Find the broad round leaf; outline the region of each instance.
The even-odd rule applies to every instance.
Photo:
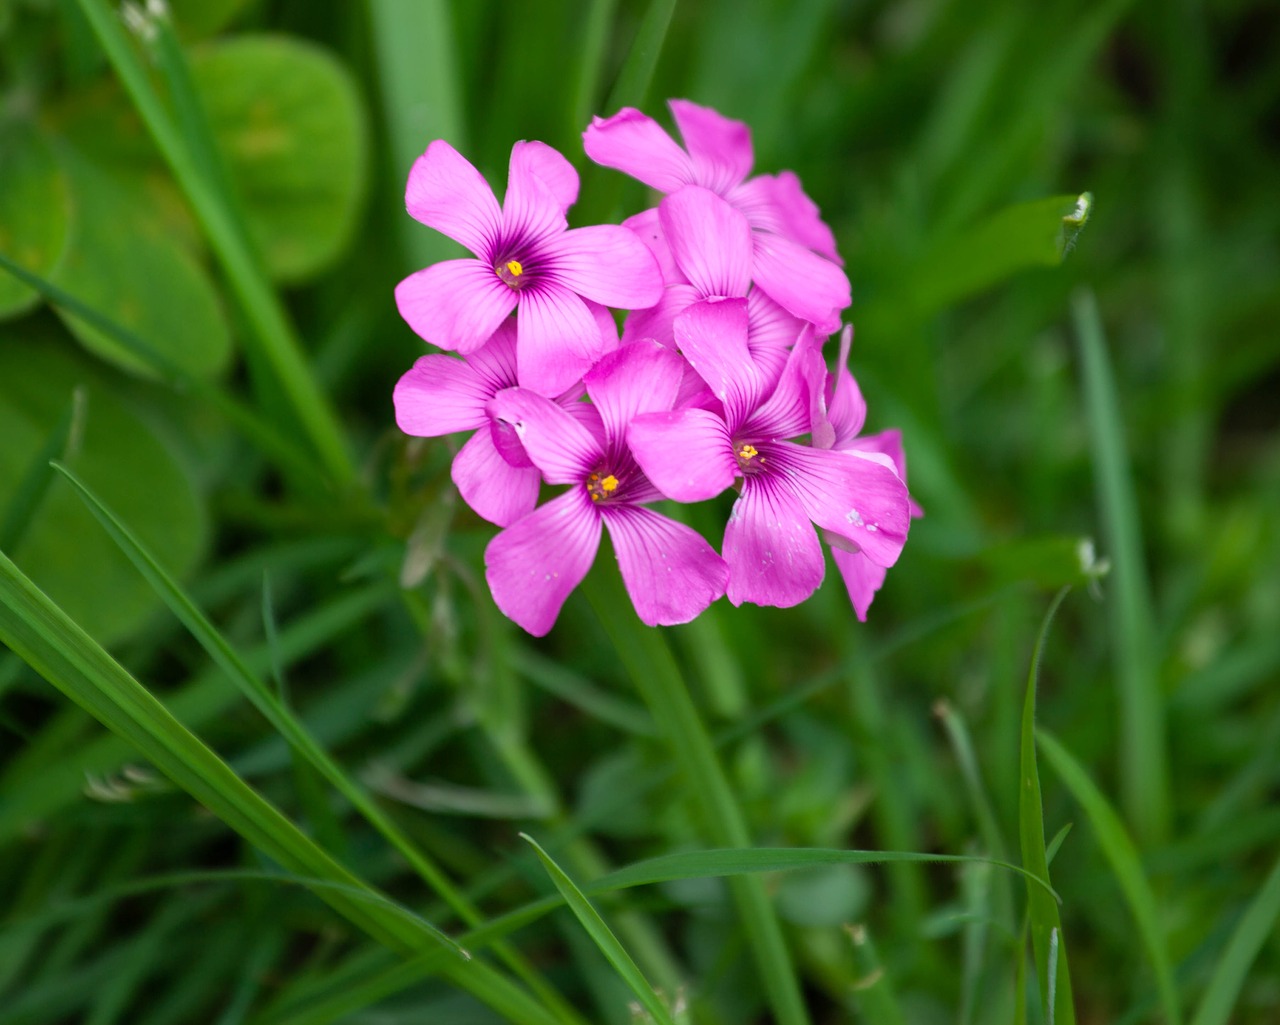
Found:
[[[83,389],[84,403],[66,462],[86,481],[176,576],[188,574],[205,549],[208,535],[207,515],[189,477],[154,429],[114,395],[110,382],[88,358],[48,338],[18,337],[12,328],[0,342],[0,448],[0,510],[6,509],[21,481],[71,403],[75,388]],[[66,482],[54,479],[12,557],[42,589],[103,644],[119,640],[140,626],[159,600]]]
[[[53,151],[33,129],[23,125],[0,125],[0,251],[35,274],[47,277],[54,270],[66,248],[70,207],[70,194],[67,179]],[[0,318],[16,315],[37,304],[40,294],[0,269]]]
[[[167,221],[158,208],[146,205],[144,191],[119,182],[93,162],[67,146],[61,153],[70,178],[75,213],[67,253],[52,277],[54,282],[110,319],[127,328],[193,374],[212,377],[226,365],[231,352],[230,334],[220,302],[210,278],[183,243],[166,230]],[[142,372],[141,362],[100,331],[62,310],[58,312],[85,347],[120,366]]]
[[[212,126],[243,205],[249,228],[265,259],[269,271],[277,280],[296,281],[316,273],[337,256],[353,231],[367,179],[367,129],[354,82],[342,65],[319,47],[285,37],[245,36],[212,43],[193,55],[192,69]]]

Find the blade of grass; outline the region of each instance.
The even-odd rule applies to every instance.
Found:
[[[1141,844],[1151,844],[1167,838],[1170,818],[1169,775],[1163,700],[1159,688],[1152,602],[1143,555],[1143,545],[1137,501],[1128,458],[1119,397],[1108,359],[1100,315],[1092,291],[1080,290],[1073,298],[1072,307],[1082,366],[1084,399],[1102,528],[1111,555],[1115,606],[1112,622],[1112,647],[1120,709],[1120,790],[1122,807]]]
[[[1153,970],[1166,1025],[1180,1025],[1181,1012],[1167,949],[1164,942],[1158,918],[1156,898],[1143,872],[1139,856],[1119,817],[1101,792],[1069,751],[1047,731],[1037,729],[1036,738],[1041,751],[1057,775],[1086,813],[1133,915]]]
[[[625,106],[643,107],[676,5],[676,0],[651,0],[630,51],[604,107],[604,114],[613,114]]]
[[[584,130],[591,115],[596,108],[607,50],[609,30],[617,7],[617,0],[592,0],[583,31],[573,104],[570,109],[572,118],[570,129],[575,134]]]
[[[1036,759],[1035,737],[1036,690],[1040,660],[1045,640],[1053,618],[1069,590],[1062,588],[1049,607],[1037,639],[1028,676],[1021,729],[1019,829],[1023,867],[1047,886],[1050,879],[1046,853],[1042,798]],[[1030,927],[1042,1002],[1046,1018],[1061,1025],[1074,1025],[1075,1017],[1066,952],[1060,945],[1061,923],[1057,904],[1039,888],[1027,884]]]
[[[750,847],[751,840],[745,819],[667,641],[658,628],[645,627],[634,616],[616,570],[606,565],[588,577],[585,587],[590,602],[658,726],[699,805],[704,829],[716,843],[729,847]],[[749,877],[733,880],[730,885],[768,1000],[779,1025],[809,1025],[794,965],[775,912],[761,880]]]
[[[377,832],[401,854],[420,877],[468,925],[475,926],[482,915],[437,866],[384,814],[364,789],[335,762],[289,708],[246,663],[157,560],[96,494],[66,467],[56,463],[55,469],[67,478],[98,521],[180,621],[261,714],[285,738],[298,756],[340,792]],[[525,961],[510,949],[500,945],[497,952],[534,992],[569,1021],[576,1015]]]
[[[674,1025],[668,1008],[591,903],[573,881],[532,837],[521,832],[520,837],[532,846],[556,888],[594,943],[658,1025]]]
[[[1280,862],[1278,860],[1237,926],[1215,967],[1208,986],[1190,1025],[1228,1025],[1246,976],[1255,959],[1280,919]]]
[[[328,471],[341,486],[354,481],[354,470],[336,414],[319,388],[282,302],[271,286],[244,227],[204,171],[189,142],[175,124],[121,25],[103,0],[78,0],[102,47],[205,232],[251,329],[247,342],[252,345],[262,364],[270,368],[275,382]]]
[[[853,947],[855,966],[858,972],[858,980],[851,986],[851,996],[863,1019],[881,1025],[905,1025],[906,1020],[888,979],[887,975],[865,925],[845,926]]]

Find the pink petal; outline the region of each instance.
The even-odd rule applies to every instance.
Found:
[[[513,426],[529,458],[542,472],[549,484],[581,484],[600,461],[604,454],[597,438],[560,405],[523,387],[502,391],[489,403],[488,412],[496,419]]]
[[[686,280],[676,264],[661,227],[659,209],[655,207],[623,220],[622,225],[635,233],[652,253],[657,261],[665,283],[669,285],[675,283],[686,283]]]
[[[611,311],[605,306],[589,300],[584,300],[585,304],[595,320],[601,341],[602,353],[612,352],[617,349],[620,343],[618,327]]]
[[[684,372],[685,361],[675,352],[651,340],[645,340],[622,348],[601,358],[583,379],[592,402],[599,411],[611,451],[624,444],[628,424],[638,415],[650,412],[664,412],[672,409],[679,392]]]
[[[472,436],[455,457],[450,474],[464,500],[481,517],[502,527],[508,526],[533,511],[537,503],[541,476],[536,467],[517,468],[509,464],[495,448],[489,431],[482,429]]]
[[[727,596],[735,606],[747,603],[788,608],[807,599],[822,582],[826,567],[818,537],[800,501],[785,484],[766,474],[744,479],[743,492],[735,502],[725,533],[723,551],[730,573]]]
[[[709,410],[691,408],[662,413],[650,413],[634,417],[627,431],[627,443],[644,473],[661,493],[677,502],[696,502],[712,498],[731,485],[739,472],[731,438],[723,420]]]
[[[819,208],[804,192],[797,176],[788,170],[776,176],[761,175],[743,183],[725,197],[746,215],[753,229],[771,232],[782,235],[842,266],[843,262],[838,253],[833,232],[821,218]]]
[[[490,390],[474,369],[461,359],[442,355],[427,355],[418,359],[412,368],[400,378],[392,394],[397,424],[404,433],[420,437],[435,437],[460,431],[476,429],[488,421],[484,408],[491,395]]]
[[[698,186],[686,186],[663,199],[660,205],[660,220],[663,234],[682,273],[700,294],[700,298],[746,296],[750,282],[753,257],[751,231],[745,217],[712,191]]]
[[[749,128],[744,123],[726,118],[711,108],[703,107],[686,100],[672,99],[669,104],[693,163],[698,184],[723,193],[739,183],[750,173],[754,159]]]
[[[490,267],[478,260],[461,259],[441,262],[414,273],[400,282],[395,289],[396,304],[402,317],[419,336],[443,349],[469,353],[486,342],[516,306],[516,293],[501,282]]]
[[[528,172],[541,179],[555,197],[563,213],[577,201],[579,190],[579,178],[577,172],[565,157],[555,149],[539,141],[520,141],[513,146],[509,166],[509,179],[518,173],[521,177]]]
[[[867,619],[867,613],[876,593],[883,584],[887,573],[886,569],[873,563],[863,553],[851,553],[833,547],[832,552],[835,563],[841,574],[858,619],[864,623]]]
[[[502,209],[503,238],[509,243],[521,248],[521,244],[554,238],[568,229],[564,206],[554,186],[543,179],[536,170],[540,162],[536,157],[531,160],[520,147],[527,144],[516,143],[510,160],[508,183]],[[527,260],[529,253],[493,253],[495,259],[519,258]]]
[[[747,341],[747,312],[745,299],[731,298],[697,302],[674,321],[674,333],[677,344],[688,362],[706,382],[715,396],[723,403],[729,432],[734,433],[756,407],[763,389],[762,376],[750,356]]]
[[[850,540],[874,563],[888,567],[896,561],[906,540],[910,518],[907,488],[891,468],[871,458],[863,458],[855,452],[816,449],[780,441],[770,446],[772,472],[785,476],[811,519],[821,527]]]
[[[550,631],[566,598],[585,576],[594,560],[601,534],[600,517],[583,488],[576,488],[540,507],[500,533],[490,542],[485,551],[486,578],[496,604],[503,613],[534,636],[542,636]]]
[[[840,448],[868,454],[878,454],[889,458],[897,474],[905,484],[907,480],[906,458],[900,430],[895,428],[875,434],[852,439]],[[910,514],[913,519],[924,516],[923,510],[914,499],[910,499]]]
[[[724,593],[728,578],[728,567],[701,535],[690,528],[648,509],[635,505],[601,507],[601,515],[610,534],[625,585],[641,621],[650,626],[672,625],[691,621]]]
[[[767,388],[772,388],[777,381],[787,360],[789,351],[807,322],[794,317],[759,289],[752,289],[747,297],[748,307],[748,348],[764,378]]]
[[[518,337],[517,348],[518,375],[521,386],[532,389],[546,396],[557,396],[574,384],[606,348],[599,324],[582,298],[562,286],[544,282],[521,293],[517,324]]]
[[[834,447],[844,448],[850,446],[865,423],[867,407],[856,380],[846,367],[842,366],[836,371],[834,391],[828,406],[827,417],[834,429],[835,435]]]
[[[515,319],[508,317],[502,321],[498,328],[484,345],[468,354],[465,361],[487,385],[489,398],[499,390],[517,385],[516,343],[517,331]]]
[[[486,256],[491,242],[499,236],[501,225],[501,212],[491,188],[476,168],[444,140],[434,140],[415,162],[410,172],[406,190],[406,208],[413,217],[460,243],[479,256]]]
[[[490,417],[489,425],[491,442],[495,450],[508,465],[516,469],[526,469],[535,466],[525,450],[519,435],[512,424]]]
[[[648,248],[635,233],[619,225],[596,225],[568,231],[545,242],[541,251],[549,266],[548,277],[589,300],[620,309],[642,309],[655,305],[662,296],[663,278],[657,261]]]
[[[625,108],[608,119],[595,118],[584,133],[584,150],[595,163],[620,170],[661,192],[670,192],[693,180],[694,172],[690,158],[653,119],[633,108]]]
[[[694,303],[702,298],[694,287],[688,284],[669,284],[658,304],[647,309],[633,311],[627,316],[624,326],[623,343],[628,344],[644,339],[652,339],[670,348],[675,349],[674,320]]]
[[[769,399],[754,412],[742,429],[742,435],[768,439],[788,439],[809,433],[814,423],[815,415],[820,413],[820,401],[826,374],[819,347],[810,330],[806,328],[788,355],[786,364]]]
[[[848,278],[840,267],[797,243],[778,235],[757,231],[753,235],[754,248],[753,277],[754,283],[793,315],[814,324],[819,334],[825,337],[839,328],[841,311],[851,305],[851,293]]]

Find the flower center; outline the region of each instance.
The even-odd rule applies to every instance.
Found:
[[[595,473],[590,474],[586,482],[586,486],[593,502],[597,502],[611,497],[617,490],[619,486],[619,479],[612,474],[604,475],[596,471]]]
[[[743,443],[735,447],[735,454],[739,466],[744,475],[760,473],[764,468],[765,458],[753,444]]]
[[[501,281],[513,290],[519,290],[529,283],[529,279],[522,264],[518,260],[512,259],[495,266],[495,272]]]

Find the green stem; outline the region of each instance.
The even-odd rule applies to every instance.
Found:
[[[205,173],[198,158],[174,122],[121,27],[103,0],[78,1],[143,121],[200,222],[250,326],[258,352],[333,478],[343,485],[353,481],[355,473],[337,417],[317,385],[305,357],[300,342],[278,295],[274,291],[245,232],[221,194],[215,178]]]
[[[706,832],[714,844],[741,849],[752,845],[747,823],[717,756],[715,746],[702,721],[668,643],[661,630],[644,626],[635,618],[616,571],[601,564],[583,585],[590,602],[653,716],[692,792],[698,796]],[[809,1018],[802,998],[799,981],[778,920],[771,905],[762,878],[741,875],[728,880],[778,1025],[808,1025]]]

